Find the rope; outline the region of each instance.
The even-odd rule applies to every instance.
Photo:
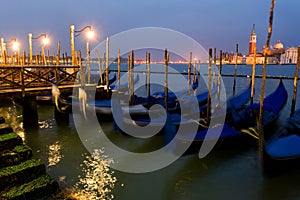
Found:
[[[210,127],[207,125],[207,121],[204,119],[200,119],[199,121],[191,119],[192,121],[196,123],[203,128],[207,129]]]
[[[253,137],[258,140],[259,139],[257,130],[251,127],[247,129],[242,129],[241,132],[244,133],[245,133]],[[252,131],[254,132],[251,132]]]

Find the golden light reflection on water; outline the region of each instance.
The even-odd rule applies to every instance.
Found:
[[[9,106],[4,108],[0,108],[0,110],[1,116],[5,118],[5,125],[9,125],[14,131],[16,133],[21,137],[24,142],[26,139],[25,131],[24,130],[22,120],[22,115],[19,115],[18,112],[18,108],[15,102],[13,101],[12,100],[12,105]]]
[[[108,166],[113,163],[113,159],[103,154],[105,152],[99,149],[95,149],[92,155],[88,155],[82,163],[83,175],[82,177],[79,177],[79,182],[76,183],[74,187],[74,192],[71,196],[76,199],[105,199],[110,200],[114,198],[112,191],[115,186],[117,179],[114,175],[114,171],[111,170]]]
[[[38,122],[40,130],[41,129],[51,129],[53,126],[53,122],[50,120],[46,120],[44,121],[40,121]]]
[[[60,161],[62,157],[61,152],[61,144],[60,146],[59,142],[55,142],[57,143],[48,146],[48,167],[51,167],[57,165]]]

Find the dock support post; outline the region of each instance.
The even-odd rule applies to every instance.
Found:
[[[24,128],[31,128],[38,127],[38,116],[37,109],[36,96],[26,96],[24,97],[23,98],[23,124]]]

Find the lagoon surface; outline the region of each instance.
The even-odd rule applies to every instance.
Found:
[[[128,173],[110,169],[102,168],[104,175],[101,180],[105,187],[111,188],[111,192],[106,194],[108,198],[112,196],[116,199],[125,200],[153,199],[160,200],[168,199],[173,200],[188,199],[192,200],[201,199],[300,199],[300,169],[292,170],[272,176],[267,176],[262,173],[258,156],[258,149],[255,145],[247,147],[232,147],[224,149],[214,149],[206,157],[201,159],[196,155],[189,155],[183,156],[170,165],[157,171],[145,173]],[[72,113],[68,122],[56,122],[54,115],[54,106],[45,104],[38,105],[39,128],[28,130],[22,129],[22,108],[10,100],[2,100],[0,106],[1,114],[6,120],[33,150],[35,156],[43,160],[47,167],[47,172],[58,181],[62,188],[72,188],[77,181],[79,175],[84,176],[82,163],[89,153],[81,141],[75,126]],[[101,122],[100,126],[106,134],[123,147],[146,152],[150,147],[162,144],[163,136],[155,136],[147,141],[142,142],[128,136],[115,132],[111,122]],[[290,113],[293,85],[293,79],[284,79],[283,81],[289,93],[288,100],[278,120],[266,134],[270,135],[283,125]],[[268,65],[267,74],[273,76],[294,76],[295,70],[295,65]],[[250,78],[237,78],[236,94],[246,88],[250,82]],[[227,96],[232,96],[233,77],[223,76]],[[278,86],[279,79],[268,79],[266,83],[266,96]],[[251,66],[243,65],[238,65],[237,74],[251,76]],[[261,87],[261,79],[257,78],[255,82],[256,88],[255,101],[258,101]],[[234,65],[223,65],[223,74],[233,74]],[[187,71],[187,65],[169,65],[180,71]],[[257,65],[257,75],[261,74],[262,65]],[[175,79],[170,78],[169,82],[176,83]],[[109,154],[104,159],[111,159]],[[299,103],[296,103],[296,108],[300,107]],[[90,127],[86,127],[86,131],[90,131]],[[111,67],[116,70],[116,65]],[[299,92],[296,99],[300,97]]]

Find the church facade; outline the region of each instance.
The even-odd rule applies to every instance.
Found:
[[[280,64],[296,64],[297,62],[297,58],[298,54],[297,52],[297,48],[296,48],[293,46],[285,50],[285,53],[281,55]]]
[[[292,47],[285,49],[283,44],[282,44],[280,40],[278,40],[276,44],[272,45],[268,48],[267,54],[268,56],[267,60],[267,64],[296,64],[297,60],[297,48],[293,47]],[[265,45],[263,48],[261,52],[257,52],[257,35],[255,29],[255,25],[253,25],[252,31],[250,36],[249,45],[248,55],[246,57],[246,64],[253,64],[254,60],[254,53],[256,53],[256,64],[263,64],[264,62],[264,57],[263,53],[265,50]]]

